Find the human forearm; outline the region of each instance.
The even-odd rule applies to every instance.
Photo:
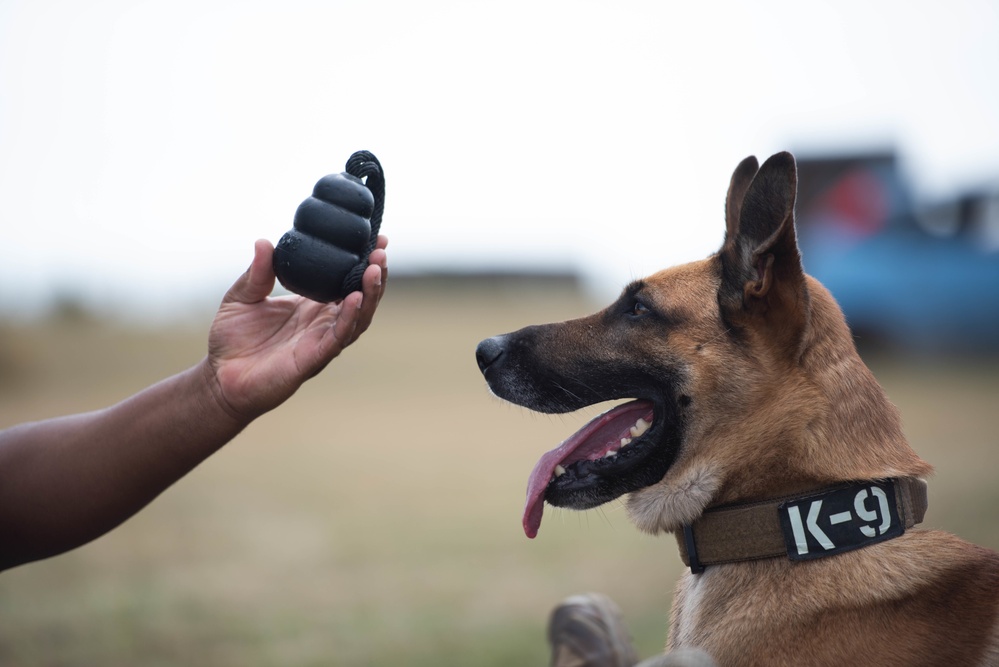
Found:
[[[207,363],[203,361],[192,368],[167,379],[115,405],[103,410],[22,425],[0,432],[0,569],[51,556],[83,544],[119,525],[236,435],[248,422],[235,419],[218,402]]]
[[[94,539],[123,522],[236,435],[254,418],[280,405],[363,333],[370,323],[384,290],[387,274],[384,236],[380,238],[362,278],[362,293],[351,293],[341,303],[322,304],[294,296],[269,298],[275,282],[272,266],[273,248],[267,241],[256,242],[253,263],[225,295],[209,331],[208,356],[195,366],[105,410],[18,426],[0,433],[0,569],[58,554]]]

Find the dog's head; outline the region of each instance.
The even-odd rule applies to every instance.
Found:
[[[595,419],[539,460],[530,477],[523,523],[528,537],[536,536],[545,503],[578,510],[594,507],[631,492],[628,511],[639,527],[650,532],[673,529],[696,518],[708,505],[771,497],[839,481],[926,473],[930,469],[905,446],[897,414],[859,358],[840,310],[826,290],[803,272],[794,229],[796,166],[790,153],[779,153],[760,165],[750,156],[734,170],[726,202],[726,238],[720,251],[707,259],[668,269],[628,285],[615,303],[597,314],[567,322],[530,327],[480,342],[476,359],[492,391],[499,397],[540,412],[563,413],[604,401],[627,399]]]

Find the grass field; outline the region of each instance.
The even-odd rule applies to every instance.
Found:
[[[528,666],[548,663],[544,632],[547,613],[564,596],[587,590],[603,591],[620,603],[643,657],[662,649],[673,583],[681,568],[673,539],[638,535],[618,503],[586,513],[548,511],[538,539],[529,541],[520,530],[520,516],[527,476],[537,458],[594,413],[545,418],[502,403],[488,393],[474,363],[473,349],[479,339],[531,323],[582,315],[593,308],[572,291],[518,288],[417,290],[391,287],[371,332],[284,406],[265,417],[120,529],[72,553],[0,574],[0,665],[240,665],[399,665]],[[911,442],[937,468],[926,525],[945,528],[992,548],[999,548],[999,362],[892,358],[872,359],[872,368],[903,413]],[[81,320],[0,329],[0,426],[104,406],[196,362],[202,355],[208,319],[191,326],[150,331]]]

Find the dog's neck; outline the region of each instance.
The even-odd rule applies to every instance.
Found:
[[[916,455],[904,437],[899,413],[856,351],[842,314],[826,290],[816,282],[810,284],[812,315],[799,355],[791,360],[762,359],[756,381],[738,384],[738,392],[729,389],[736,384],[715,387],[722,395],[704,400],[724,403],[726,410],[715,409],[710,419],[691,419],[677,461],[660,482],[632,493],[627,504],[629,515],[639,529],[649,533],[672,532],[699,518],[709,506],[726,505],[803,494],[848,481],[927,477],[933,469]]]
[[[839,479],[863,480],[896,477],[927,477],[933,469],[910,448],[903,431],[901,415],[857,352],[851,335],[840,310],[824,287],[813,280],[808,287],[812,295],[812,316],[814,324],[806,336],[805,352],[801,360],[802,372],[816,385],[824,400],[813,427],[809,429],[802,464],[818,478],[834,470]]]
[[[752,390],[756,392],[723,430],[714,429],[712,447],[724,448],[743,437],[745,424],[757,421],[751,432],[768,441],[767,445],[744,449],[753,453],[752,457],[726,460],[711,505],[734,503],[806,492],[845,481],[914,477],[923,478],[931,474],[933,469],[914,452],[905,437],[900,414],[857,351],[841,311],[823,286],[810,280],[810,321],[803,337],[800,356],[780,366],[772,360],[771,383]]]
[[[695,522],[686,524],[675,532],[682,561],[697,575],[707,566],[771,558],[787,558],[791,560],[811,560],[861,548],[900,536],[908,529],[921,522],[927,508],[926,483],[920,479],[903,478],[874,482],[861,482],[839,485],[808,494],[709,509]]]

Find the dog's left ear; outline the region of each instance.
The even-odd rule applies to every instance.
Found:
[[[783,152],[772,156],[756,171],[754,158],[744,159],[733,175],[726,206],[727,226],[726,238],[720,254],[723,272],[719,296],[719,302],[727,318],[736,324],[747,325],[760,318],[773,324],[779,323],[784,333],[790,333],[788,326],[800,333],[806,317],[807,297],[804,274],[797,245],[794,223],[794,209],[797,181],[795,160],[790,153]]]

